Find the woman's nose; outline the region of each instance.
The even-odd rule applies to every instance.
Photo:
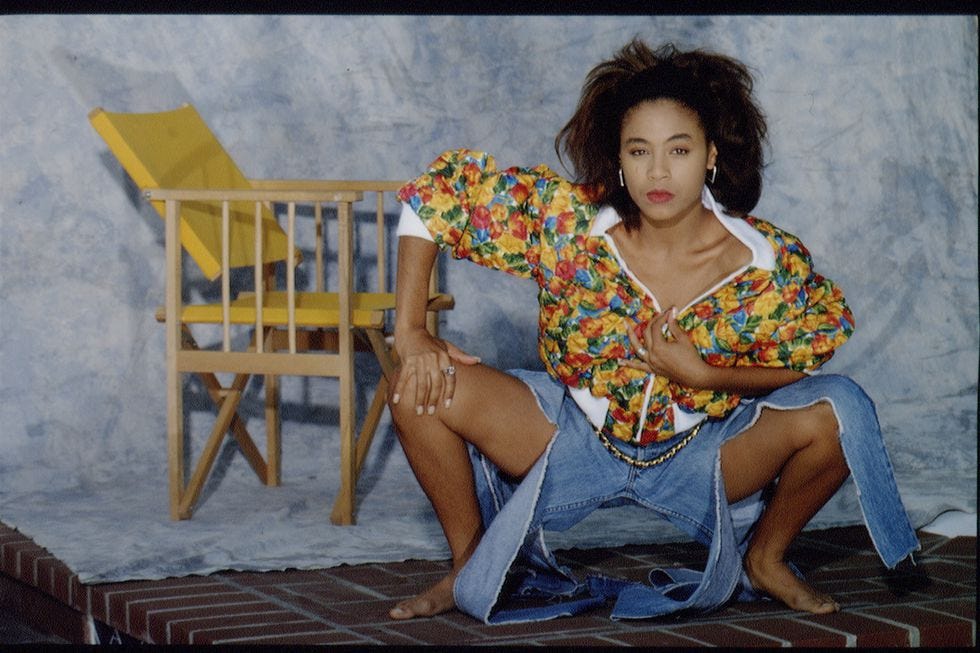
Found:
[[[667,178],[669,177],[669,171],[665,157],[653,156],[650,160],[648,167],[647,174],[648,179],[655,180]]]

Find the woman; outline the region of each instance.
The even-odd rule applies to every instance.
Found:
[[[391,609],[393,619],[432,615],[457,607],[486,622],[533,620],[568,614],[617,598],[612,617],[633,618],[718,607],[735,595],[747,600],[766,594],[797,610],[822,613],[840,609],[833,599],[809,586],[784,558],[788,545],[851,473],[858,487],[866,522],[884,564],[892,567],[919,547],[897,492],[871,401],[852,381],[836,375],[811,375],[853,332],[853,317],[838,287],[812,270],[809,253],[795,237],[749,214],[760,196],[765,122],[751,95],[752,79],[741,62],[716,54],[650,48],[635,40],[589,73],[577,111],[555,141],[574,163],[579,178],[574,184],[543,166],[499,171],[489,155],[465,150],[444,153],[422,176],[401,189],[395,344],[401,363],[389,402],[403,449],[444,530],[453,559],[452,571],[433,587]],[[438,250],[534,280],[539,284],[539,351],[547,372],[499,371],[424,330],[428,276]],[[710,547],[705,571],[654,570],[647,585],[600,577],[579,580],[547,551],[541,531],[566,529],[596,509],[626,502],[647,507]]]

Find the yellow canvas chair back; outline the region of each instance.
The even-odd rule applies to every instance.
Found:
[[[114,113],[98,108],[89,113],[89,120],[140,190],[163,188],[199,189],[251,189],[252,186],[192,105],[184,105],[176,110],[153,113]],[[216,202],[187,202],[182,205],[180,235],[183,246],[209,280],[213,280],[221,274],[221,205]],[[254,265],[254,212],[250,202],[232,202],[231,207],[230,244],[230,268]],[[263,216],[264,263],[286,260],[287,237],[268,209]],[[164,217],[164,201],[153,201],[152,206]]]

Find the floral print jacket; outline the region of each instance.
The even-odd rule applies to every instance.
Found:
[[[588,187],[571,183],[544,166],[497,170],[493,157],[477,151],[459,150],[443,153],[422,175],[399,190],[399,199],[414,210],[441,249],[450,249],[452,256],[535,280],[539,287],[539,353],[549,374],[572,388],[587,388],[593,396],[609,400],[603,431],[617,438],[642,445],[675,437],[675,409],[720,419],[737,407],[741,397],[732,393],[685,387],[666,378],[619,365],[617,361],[632,354],[626,330],[633,327],[637,333],[661,310],[654,299],[624,270],[610,242],[591,228],[600,209]],[[854,319],[838,286],[813,271],[809,253],[797,238],[758,218],[746,217],[743,221],[763,236],[773,251],[771,270],[751,264],[705,295],[678,311],[677,321],[704,360],[714,366],[770,366],[805,371],[820,367],[853,332]]]

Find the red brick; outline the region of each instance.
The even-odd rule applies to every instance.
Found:
[[[919,597],[925,596],[934,599],[941,599],[961,597],[975,597],[976,593],[975,589],[968,586],[964,583],[956,583],[933,578],[921,587],[915,587],[914,590]]]
[[[569,647],[577,649],[581,647],[609,647],[613,642],[609,639],[593,636],[587,636],[584,635],[576,637],[542,638],[534,641],[545,646],[556,646]],[[670,646],[679,646],[675,643],[671,643]],[[658,645],[647,642],[647,645]],[[522,644],[528,644],[531,642],[522,642]],[[693,644],[689,641],[688,644]]]
[[[194,644],[247,643],[251,640],[272,637],[282,637],[287,634],[300,635],[308,635],[312,634],[323,635],[335,632],[319,622],[308,620],[297,620],[254,626],[240,626],[222,627],[198,630],[191,635],[189,643]],[[345,633],[340,633],[341,637],[336,641],[350,641],[351,637]]]
[[[780,646],[780,642],[776,639],[762,634],[745,631],[729,625],[715,623],[691,624],[672,628],[671,632],[717,646],[736,647]]]
[[[874,551],[872,542],[866,528],[862,524],[846,527],[809,531],[804,532],[800,538],[820,543],[829,543],[837,547],[848,547],[853,549]]]
[[[56,596],[56,591],[53,565],[58,563],[57,559],[50,555],[38,558],[34,561],[35,573],[35,581],[33,585],[42,591],[60,600],[65,603],[68,603],[60,596]],[[65,587],[63,594],[67,599],[67,587]]]
[[[329,578],[323,578],[316,583],[306,584],[287,584],[262,587],[263,593],[287,599],[294,596],[304,597],[316,602],[325,603],[359,601],[377,598],[375,593],[345,584]]]
[[[370,644],[382,644],[392,646],[417,646],[418,642],[413,638],[391,631],[384,627],[361,627],[353,626],[349,629],[366,638]]]
[[[370,588],[389,585],[404,581],[403,577],[378,566],[371,565],[367,566],[341,567],[322,571],[323,575],[332,578],[340,578],[346,581]]]
[[[390,623],[396,623],[389,615],[389,611],[396,604],[392,601],[385,599],[366,601],[333,603],[328,606],[324,606],[323,614],[328,620],[347,625],[364,624],[384,625]],[[303,608],[303,603],[292,603]]]
[[[846,645],[846,637],[829,631],[825,629],[787,617],[778,618],[738,620],[737,625],[789,642],[795,647],[842,647]]]
[[[459,644],[482,641],[482,638],[468,631],[450,624],[439,618],[434,619],[412,620],[388,624],[387,629],[413,639],[416,643],[427,644]]]
[[[921,608],[961,617],[968,620],[975,621],[977,616],[976,601],[976,595],[973,596],[947,600],[935,601],[919,604]]]
[[[872,564],[867,561],[858,562],[850,561],[845,565],[835,566],[827,565],[811,571],[805,574],[806,580],[815,585],[831,582],[861,579],[871,579],[881,577],[884,572],[885,568],[879,564]]]
[[[233,584],[247,586],[278,585],[294,583],[318,582],[321,576],[318,570],[304,570],[288,569],[283,571],[269,572],[248,572],[228,571],[215,574],[216,577],[225,578]]]
[[[8,575],[31,585],[36,585],[33,563],[34,559],[47,554],[45,550],[28,539],[21,539],[6,542],[2,545],[3,553],[3,569]]]
[[[918,631],[918,642],[912,642],[917,646],[959,646],[970,645],[974,626],[973,621],[918,608],[913,605],[903,605],[868,608],[862,609],[861,613],[885,618],[891,621],[904,624]]]
[[[769,615],[792,614],[796,613],[781,602],[772,600],[760,600],[745,602],[738,602],[730,604],[723,612],[717,613],[720,617],[729,614],[733,616],[744,614],[760,616]]]
[[[18,620],[38,631],[55,635],[69,642],[84,642],[85,634],[85,615],[72,609],[31,585],[15,579],[5,574],[0,574],[0,612],[13,616]]]
[[[807,559],[810,580],[850,608],[834,615],[806,615],[794,612],[777,602],[736,603],[712,615],[671,620],[613,622],[604,607],[582,615],[546,622],[489,627],[457,611],[426,620],[395,622],[387,614],[396,599],[417,593],[443,577],[450,568],[447,560],[345,566],[327,570],[290,570],[283,572],[223,572],[205,577],[84,585],[70,569],[22,534],[0,523],[0,564],[11,581],[26,575],[33,583],[22,585],[33,593],[76,611],[76,627],[90,610],[101,620],[136,638],[159,643],[187,644],[189,632],[207,633],[209,642],[240,634],[250,644],[541,644],[577,647],[614,644],[692,646],[703,640],[724,645],[773,645],[785,640],[796,646],[839,646],[849,643],[861,646],[908,645],[910,628],[922,646],[972,645],[975,626],[975,538],[924,537],[919,564],[887,572],[872,551],[862,527],[808,533],[794,548],[794,556]],[[653,566],[697,565],[704,556],[704,547],[690,543],[565,552],[558,555],[579,566],[591,566],[617,576],[643,576]],[[278,615],[274,625],[291,627],[274,631],[251,619],[249,611]],[[230,596],[246,603],[220,604]]]
[[[845,595],[854,592],[866,592],[870,590],[879,590],[883,587],[876,579],[868,578],[843,578],[843,579],[811,581],[811,585],[836,597]]]
[[[930,557],[962,557],[970,559],[975,563],[977,555],[977,537],[960,536],[954,538],[944,539],[927,548],[924,545],[924,554]]]
[[[241,612],[237,614],[208,614],[208,617],[198,611],[191,619],[189,614],[183,618],[178,615],[172,614],[160,619],[153,619],[151,635],[155,635],[161,630],[170,632],[164,632],[164,639],[153,638],[155,642],[171,644],[192,644],[195,633],[229,627],[268,626],[283,622],[304,620],[303,617],[282,609],[262,610],[263,606],[241,606]]]
[[[827,614],[807,614],[796,617],[802,622],[822,625],[844,633],[855,635],[857,647],[880,647],[909,646],[908,632],[898,627],[859,614],[845,611]]]
[[[38,570],[38,564],[40,560],[51,557],[50,553],[44,548],[32,543],[32,546],[26,548],[21,551],[19,557],[19,561],[22,577],[30,583],[37,586],[38,582],[37,576]]]
[[[393,604],[398,601],[416,595],[421,591],[431,585],[416,584],[414,580],[402,579],[399,582],[383,586],[379,586],[372,588],[374,592],[387,598],[387,600]]]
[[[209,594],[150,599],[133,601],[129,602],[126,607],[125,631],[136,637],[141,637],[149,631],[149,621],[150,617],[163,618],[155,613],[173,610],[181,610],[191,607],[203,608],[201,612],[212,610],[219,606],[261,603],[252,595],[242,592],[230,592],[222,594]]]
[[[604,638],[615,642],[621,642],[629,646],[650,647],[686,647],[703,646],[705,642],[676,634],[674,630],[663,628],[649,628],[651,629],[620,633],[618,632],[602,634]]]
[[[31,540],[27,536],[20,532],[6,527],[1,535],[0,533],[0,546],[3,546],[9,543],[22,542]]]
[[[845,610],[854,610],[861,606],[872,605],[889,605],[911,601],[909,594],[904,592],[900,593],[887,588],[869,588],[865,590],[845,593],[830,592],[834,598]]]
[[[976,575],[976,567],[975,562],[971,565],[945,560],[926,559],[919,563],[918,570],[930,578],[936,578],[953,582],[963,582],[975,583]]]
[[[275,613],[291,614],[274,603],[262,602],[254,603],[218,606],[211,607],[205,613],[197,606],[178,609],[157,611],[147,616],[149,638],[155,643],[165,644],[186,643],[191,622],[203,619],[213,619],[220,620],[235,619],[241,615],[248,614]]]
[[[504,638],[541,635],[555,632],[556,625],[560,624],[560,630],[567,633],[586,630],[591,630],[609,626],[611,620],[605,615],[601,617],[585,614],[563,617],[558,620],[492,625],[483,624],[461,613],[456,613],[460,616],[457,624],[463,627],[469,626],[475,631],[497,638]]]
[[[89,613],[92,602],[92,593],[93,589],[91,585],[82,584],[79,580],[77,575],[72,572],[68,578],[69,590],[70,606],[84,613]],[[64,570],[68,571],[67,566]],[[59,570],[58,575],[62,574]]]
[[[283,599],[276,599],[275,593],[268,593],[268,596],[280,603],[288,604],[295,611],[300,612],[338,624],[355,623],[363,623],[369,619],[363,614],[358,613],[355,606],[371,606],[373,602],[356,601],[350,602],[340,601],[327,603],[300,596],[290,595]],[[365,607],[365,614],[388,614],[383,605],[381,610],[376,610],[370,607]],[[390,607],[390,603],[385,601],[385,605]],[[348,612],[346,606],[351,606]]]
[[[295,645],[336,645],[340,644],[363,645],[369,642],[352,634],[333,632],[326,632],[322,633],[300,633],[288,635],[261,637],[249,638],[247,644],[256,646],[265,645],[272,646]]]
[[[93,605],[93,615],[108,624],[115,616],[126,615],[128,604],[148,600],[232,592],[236,591],[225,584],[204,579],[184,579],[186,583],[174,582],[182,579],[166,579],[158,583],[143,581],[136,583],[116,584],[100,586],[97,592],[99,606]]]

